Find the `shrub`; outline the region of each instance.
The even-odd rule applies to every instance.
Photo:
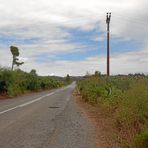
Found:
[[[63,80],[55,80],[51,78],[48,76],[38,76],[33,70],[29,73],[24,72],[20,70],[17,70],[13,71],[9,69],[3,68],[1,68],[0,71],[0,93],[5,93],[10,96],[13,96],[21,94],[26,92],[27,91],[35,91],[49,89],[56,88],[61,86],[65,84],[61,81]]]

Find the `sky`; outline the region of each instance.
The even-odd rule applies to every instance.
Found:
[[[86,74],[86,72],[93,73],[99,71],[104,74],[106,73],[106,12],[112,12],[110,27],[110,31],[111,37],[110,41],[111,50],[110,48],[111,65],[110,69],[112,75],[118,74],[141,73],[148,74],[148,26],[147,28],[148,20],[148,14],[147,10],[148,6],[148,1],[144,0],[68,0],[4,0],[0,0],[0,67],[11,67],[12,57],[9,46],[18,46],[20,53],[20,61],[26,62],[19,68],[28,72],[32,69],[36,69],[39,75],[50,75],[65,76],[68,74],[76,76]]]

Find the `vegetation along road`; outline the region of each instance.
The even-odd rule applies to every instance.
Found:
[[[15,99],[0,100],[0,148],[47,148],[45,147],[52,148],[94,148],[93,142],[91,138],[94,131],[93,127],[89,121],[84,117],[83,117],[79,108],[75,103],[72,98],[72,93],[75,87],[75,81],[72,84],[62,88],[49,91],[40,92],[22,96],[14,98]]]

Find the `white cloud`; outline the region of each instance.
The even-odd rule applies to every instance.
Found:
[[[97,41],[103,41],[104,40],[104,36],[102,35],[98,36],[96,36],[92,38],[92,40]]]
[[[54,73],[56,75],[65,76],[66,74],[75,75],[85,75],[87,71],[91,73],[93,73],[97,70],[104,74],[106,73],[106,57],[104,56],[101,56],[97,57],[90,57],[84,60],[76,61],[66,61],[66,60],[51,62],[53,63],[44,63],[36,64],[36,63],[32,61],[23,65],[22,68],[27,71],[31,71],[31,67],[38,69],[38,73],[42,75],[50,75]],[[142,50],[135,51],[122,54],[120,53],[111,55],[111,74],[119,74],[138,73],[148,73],[148,63],[147,65],[148,59],[148,47],[147,47]],[[28,68],[28,65],[30,65],[30,68]]]
[[[147,11],[148,3],[146,0],[84,0],[37,0],[12,0],[14,1],[6,0],[0,0],[0,20],[2,20],[0,24],[0,38],[8,37],[13,39],[10,44],[18,46],[21,50],[20,53],[23,58],[28,59],[26,64],[23,65],[22,68],[27,71],[35,67],[40,74],[47,74],[54,73],[58,75],[64,75],[68,73],[76,75],[82,74],[89,70],[92,71],[99,68],[105,72],[105,57],[101,57],[100,63],[96,60],[90,58],[83,61],[77,61],[73,62],[69,61],[57,61],[50,64],[46,63],[37,63],[34,57],[38,55],[46,54],[52,56],[58,53],[66,53],[81,50],[85,48],[79,43],[67,43],[66,40],[72,35],[66,32],[63,28],[69,28],[73,29],[78,28],[84,31],[87,31],[96,28],[100,31],[106,31],[105,17],[106,11],[112,11],[111,26],[111,33],[113,38],[123,40],[133,40],[138,41],[137,43],[147,47],[148,31],[147,27],[148,19],[147,21],[148,15]],[[112,57],[112,73],[124,73],[141,71],[146,72],[147,57],[143,53],[143,51],[147,53],[147,49],[143,50],[139,50],[139,52],[135,52],[120,54]],[[11,55],[8,48],[2,41],[0,44],[0,65],[5,66],[11,66]],[[93,40],[101,41],[103,38],[102,36],[93,37]],[[30,43],[26,42],[21,43],[21,41],[30,39],[36,39]],[[139,69],[135,68],[139,65]],[[121,67],[120,64],[125,64]]]

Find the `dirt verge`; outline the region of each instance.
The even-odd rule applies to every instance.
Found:
[[[104,111],[104,109],[97,105],[98,106],[93,106],[83,100],[82,99],[82,98],[78,91],[75,91],[74,94],[75,100],[78,105],[79,105],[82,112],[94,125],[96,130],[96,147],[99,148],[122,148],[119,146],[118,139],[116,132],[117,132],[115,127],[113,118],[109,116],[109,114],[108,113]]]

